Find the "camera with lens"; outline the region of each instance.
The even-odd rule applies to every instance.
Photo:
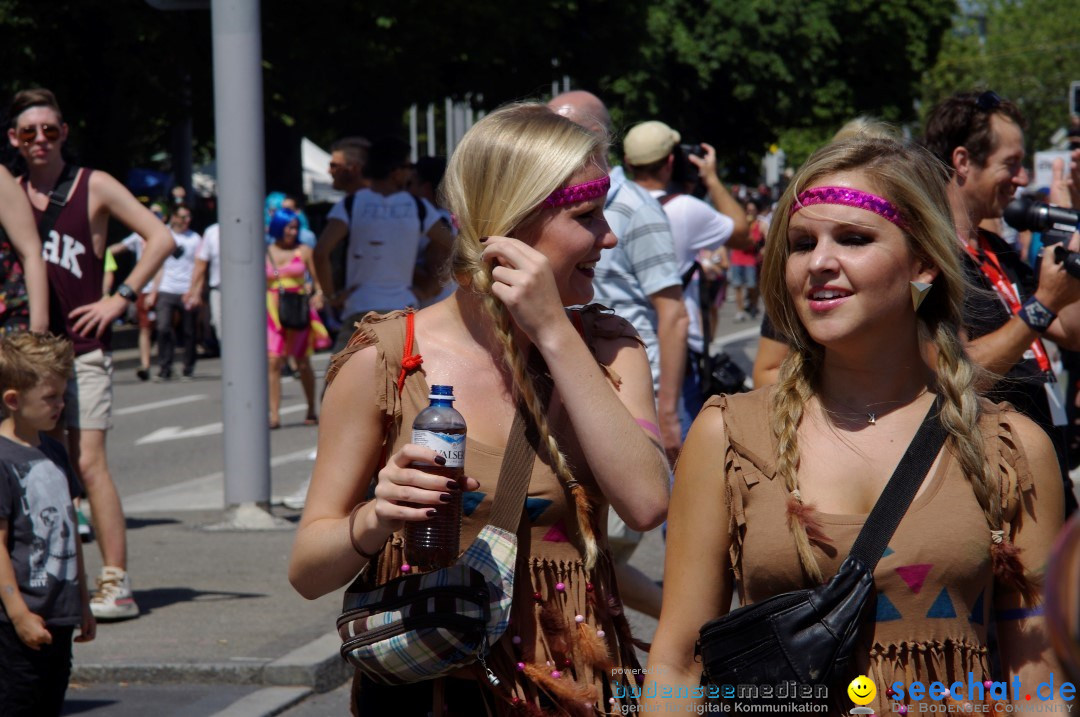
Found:
[[[1012,201],[1004,210],[1004,219],[1011,226],[1019,231],[1040,232],[1043,245],[1048,247],[1054,245],[1053,255],[1055,263],[1062,264],[1069,275],[1080,279],[1080,253],[1068,250],[1061,242],[1067,242],[1080,225],[1080,213],[1075,210],[1035,201],[1025,196]]]
[[[1026,197],[1019,197],[1008,204],[1004,211],[1004,218],[1007,223],[1018,231],[1042,232],[1043,236],[1043,245],[1050,244],[1069,238],[1080,224],[1080,213],[1075,210],[1035,201]]]

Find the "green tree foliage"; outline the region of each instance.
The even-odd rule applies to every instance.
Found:
[[[756,167],[756,158],[779,137],[791,163],[799,164],[816,142],[824,139],[857,114],[871,114],[893,122],[912,120],[921,75],[935,59],[942,34],[949,26],[954,3],[937,0],[807,0],[796,5],[778,0],[752,0],[737,3],[724,0],[657,0],[648,10],[649,43],[641,48],[640,60],[627,70],[601,81],[616,97],[624,125],[648,117],[661,117],[681,130],[686,137],[713,142],[734,166]]]
[[[1047,147],[1053,133],[1068,122],[1067,94],[1070,82],[1080,80],[1080,13],[1074,0],[969,0],[963,15],[958,17],[952,32],[946,35],[938,60],[926,77],[923,88],[923,110],[927,113],[934,103],[957,91],[990,88],[1017,103],[1030,123],[1026,136],[1029,151]]]
[[[575,86],[595,91],[612,106],[617,135],[635,122],[658,117],[678,128],[689,141],[709,141],[717,146],[735,177],[755,180],[758,156],[778,137],[802,138],[785,148],[793,161],[855,114],[870,113],[895,121],[910,119],[919,78],[936,56],[941,33],[949,26],[952,0],[805,0],[797,5],[779,0],[525,0],[472,0],[466,3],[436,3],[419,0],[321,0],[317,3],[265,0],[261,4],[269,171],[298,164],[296,141],[303,134],[324,144],[341,135],[402,133],[402,112],[411,104],[468,98],[479,110],[517,99],[546,98],[553,81],[569,75]],[[74,130],[72,142],[84,161],[122,175],[128,166],[145,166],[170,147],[172,128],[190,107],[199,154],[212,155],[213,101],[209,11],[159,12],[140,0],[0,0],[0,92],[5,99],[22,86],[44,85],[55,89]]]

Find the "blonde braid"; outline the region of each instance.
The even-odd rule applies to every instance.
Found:
[[[804,367],[813,360],[798,347],[794,347],[782,364],[778,385],[773,399],[772,430],[777,439],[778,447],[777,473],[789,493],[788,525],[795,542],[800,562],[806,575],[816,583],[824,582],[824,577],[812,552],[808,527],[803,518],[808,510],[802,504],[797,478],[799,459],[797,431],[803,415],[803,409],[813,394],[810,382],[804,374]]]
[[[1001,543],[992,538],[990,548],[995,576],[1017,589],[1029,604],[1034,604],[1037,595],[1034,582],[1026,575],[1018,556],[1020,550],[1010,543],[1003,532],[1004,518],[1000,487],[990,467],[979,423],[980,411],[978,396],[975,387],[978,382],[978,369],[964,356],[962,345],[953,328],[944,322],[939,322],[933,339],[937,349],[937,374],[938,389],[945,400],[942,404],[941,421],[952,437],[952,445],[963,472],[971,482],[974,494],[984,514],[991,536],[1001,536]]]
[[[554,472],[573,497],[576,515],[584,543],[586,569],[592,570],[595,566],[599,553],[595,531],[592,520],[593,505],[585,489],[574,477],[567,461],[549,427],[545,405],[541,402],[527,367],[526,358],[514,343],[512,318],[505,305],[490,292],[491,277],[487,270],[482,268],[474,272],[472,288],[479,293],[485,310],[493,320],[496,336],[502,349],[503,359],[511,370],[515,397],[523,400],[536,425]]]

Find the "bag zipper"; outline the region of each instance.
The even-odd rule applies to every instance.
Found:
[[[339,628],[344,623],[360,617],[393,609],[411,602],[423,600],[431,594],[449,594],[459,597],[467,598],[481,605],[488,603],[489,595],[485,584],[484,588],[461,586],[433,586],[416,593],[378,601],[367,606],[350,608],[342,613],[337,622]]]
[[[412,630],[435,626],[455,625],[468,628],[478,628],[481,633],[481,650],[486,640],[486,624],[478,618],[472,618],[456,614],[425,614],[378,627],[367,631],[360,635],[353,636],[343,642],[341,649],[342,655],[353,650],[362,643],[371,644],[386,638],[396,636]]]

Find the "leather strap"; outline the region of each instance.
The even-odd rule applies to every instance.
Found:
[[[55,185],[49,195],[49,203],[44,211],[38,224],[38,231],[43,242],[47,240],[60,214],[66,206],[71,190],[76,178],[78,168],[66,163]]]
[[[510,432],[499,475],[498,486],[488,524],[516,534],[524,508],[524,504],[540,438],[538,427],[522,401],[520,402]],[[552,386],[550,379],[544,373],[537,371],[534,375],[534,383],[542,405],[546,409],[551,396]]]
[[[848,556],[857,558],[872,573],[945,441],[948,433],[939,418],[941,400],[939,397],[932,405],[863,526]]]

